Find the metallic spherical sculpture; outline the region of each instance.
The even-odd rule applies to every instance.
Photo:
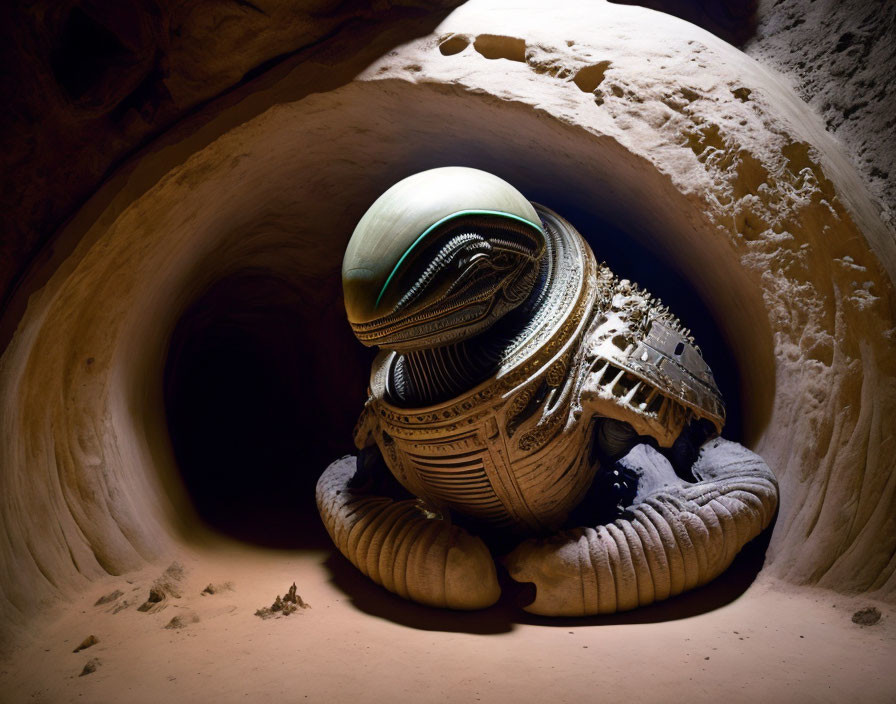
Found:
[[[671,596],[718,576],[744,544],[769,524],[778,499],[774,477],[759,457],[719,437],[726,413],[712,374],[688,332],[658,301],[600,264],[574,227],[549,209],[530,203],[511,184],[479,170],[453,167],[421,172],[394,185],[371,206],[353,233],[344,258],[343,278],[347,317],[359,341],[381,349],[373,365],[369,398],[356,429],[357,463],[344,460],[331,464],[318,483],[318,507],[335,544],[360,570],[393,592],[426,604],[456,608],[482,608],[500,596],[490,544],[515,580],[535,583],[536,597],[527,610],[550,615],[582,615],[623,610]],[[401,486],[388,488],[389,473]]]

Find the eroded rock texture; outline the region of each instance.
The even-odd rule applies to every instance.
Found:
[[[0,87],[4,110],[0,142],[2,146],[4,223],[0,251],[0,301],[5,301],[32,254],[94,190],[119,160],[207,100],[248,79],[270,63],[331,40],[349,25],[348,37],[359,37],[359,27],[385,22],[395,28],[410,19],[426,18],[458,3],[447,0],[421,0],[281,2],[229,0],[182,3],[169,0],[139,0],[124,3],[111,0],[68,0],[64,2],[6,3],[0,13],[0,58],[4,66]]]
[[[893,228],[896,206],[896,180],[892,165],[896,160],[896,118],[892,109],[896,92],[896,5],[886,0],[824,0],[808,3],[798,0],[764,0],[760,4],[756,34],[743,48],[750,56],[788,76],[798,94],[823,118],[826,128],[843,143],[849,156],[858,167],[873,193],[881,201],[882,217]]]
[[[116,175],[63,234],[78,245],[33,297],[0,364],[0,498],[5,539],[0,547],[0,613],[5,622],[25,623],[38,606],[107,573],[122,573],[173,550],[194,517],[171,459],[160,388],[167,342],[183,310],[214,283],[246,270],[295,282],[311,295],[314,329],[344,326],[338,281],[341,257],[354,224],[379,193],[405,175],[434,166],[461,164],[489,170],[558,212],[574,207],[600,258],[600,222],[613,223],[693,283],[725,339],[742,383],[744,441],[772,466],[780,485],[781,505],[765,573],[791,582],[895,596],[896,498],[891,428],[896,412],[893,275],[896,259],[892,236],[840,146],[780,78],[704,30],[640,8],[563,1],[542,5],[474,0],[453,13],[435,32],[383,55],[356,79],[333,90],[326,73],[286,70],[244,104],[211,104],[218,132],[185,129],[145,153],[126,177]],[[336,341],[306,374],[323,380],[355,352]],[[351,433],[321,424],[308,430],[309,443],[321,432]],[[328,72],[348,71],[341,55],[328,64]],[[327,399],[356,410],[359,397]],[[40,186],[20,198],[34,207]]]
[[[826,128],[844,144],[847,155],[860,171],[878,203],[883,220],[892,225],[896,203],[896,179],[892,178],[892,165],[896,159],[896,133],[892,105],[896,81],[896,48],[892,39],[896,30],[896,5],[886,0],[812,0],[727,0],[723,2],[698,2],[683,0],[623,0],[628,4],[634,4],[674,15],[700,26],[743,49],[751,57],[783,74],[804,101],[823,117]]]

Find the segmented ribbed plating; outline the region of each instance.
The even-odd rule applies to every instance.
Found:
[[[526,609],[544,615],[576,616],[611,613],[631,609],[673,596],[710,581],[727,568],[744,544],[756,537],[772,520],[777,504],[777,485],[771,471],[757,455],[734,443],[718,439],[706,445],[693,471],[702,481],[681,488],[658,492],[629,509],[631,518],[592,528],[584,527],[562,533],[547,541],[526,540],[505,560],[513,579],[534,582],[537,590],[536,602]],[[563,575],[562,579],[551,581],[551,575]]]
[[[491,250],[491,246],[480,236],[474,233],[462,233],[451,238],[434,257],[417,280],[410,287],[395,306],[396,312],[403,310],[417,299],[440,273],[447,267],[455,263],[458,255],[473,252],[485,252]]]
[[[318,481],[316,496],[318,509],[331,538],[342,554],[363,573],[380,585],[401,596],[421,603],[444,608],[471,609],[484,608],[494,603],[500,594],[495,568],[491,555],[482,541],[447,521],[426,517],[415,500],[398,501],[357,492],[348,485],[355,468],[354,458],[346,457],[330,465]]]
[[[459,300],[427,302],[423,296],[427,287],[445,267],[451,266],[456,255],[480,239],[494,249],[504,250],[521,257],[519,267],[536,260],[542,254],[543,242],[538,241],[532,229],[518,223],[490,218],[466,218],[463,222],[453,223],[447,231],[434,233],[432,237],[436,240],[447,240],[413,283],[409,284],[398,305],[387,314],[372,321],[351,324],[355,333],[362,341],[388,337],[415,325],[450,315],[460,309],[487,301],[505,285],[502,281],[493,282],[484,289],[474,288]],[[468,322],[472,322],[481,316],[473,315]],[[407,310],[416,304],[419,310]],[[413,261],[405,265],[413,268]]]

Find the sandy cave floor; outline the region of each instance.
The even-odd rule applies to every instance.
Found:
[[[35,302],[7,359],[0,413],[9,442],[3,447],[4,575],[12,587],[6,609],[29,630],[15,635],[13,656],[0,662],[0,702],[448,701],[533,702],[633,701],[896,702],[896,628],[893,617],[893,432],[892,288],[880,260],[893,272],[892,238],[844,157],[785,86],[730,47],[675,20],[664,29],[642,10],[595,2],[592,21],[613,28],[582,41],[581,3],[469,2],[434,33],[384,55],[358,79],[331,91],[287,74],[252,94],[271,109],[233,107],[234,128],[207,144],[205,133],[170,147],[189,160],[147,157],[144,169],[119,178],[150,186],[113,185],[117,198],[79,238],[80,245]],[[614,617],[559,621],[527,616],[508,600],[474,614],[439,611],[407,603],[365,580],[330,544],[314,511],[299,510],[284,523],[288,548],[261,548],[218,536],[181,536],[190,519],[169,521],[163,488],[168,459],[154,441],[165,425],[143,396],[161,373],[155,366],[176,310],[208,280],[257,263],[304,282],[299,295],[318,294],[328,320],[344,321],[333,277],[342,255],[306,223],[328,222],[328,232],[349,232],[358,219],[348,209],[333,216],[325,205],[336,196],[359,203],[400,172],[441,164],[463,143],[471,165],[553,183],[559,202],[587,203],[592,189],[620,202],[602,214],[624,224],[635,209],[642,232],[663,232],[670,253],[696,243],[706,266],[686,262],[708,289],[729,292],[717,311],[735,311],[730,339],[761,341],[742,351],[749,384],[775,382],[770,431],[757,447],[778,475],[784,501],[764,574],[756,565],[668,602]],[[253,615],[294,583],[311,608],[267,621]],[[176,560],[184,569],[167,599],[141,613],[154,581]],[[888,602],[792,585],[820,581],[843,591],[876,588]],[[307,167],[350,152],[355,157],[309,181],[299,177]],[[874,605],[884,614],[875,625],[855,625],[852,614]],[[582,69],[600,69],[600,84],[588,91],[574,79]],[[128,571],[138,558],[161,552],[165,557],[138,571]],[[30,614],[51,594],[65,595],[34,618]],[[90,581],[102,565],[125,574]],[[87,650],[71,652],[89,635],[99,640]],[[451,34],[465,37],[453,49],[442,40]],[[402,147],[426,144],[426,158]],[[854,213],[831,195],[832,182]],[[575,183],[559,177],[579,168]],[[353,358],[333,354],[333,367]],[[339,425],[324,417],[315,428]],[[96,658],[96,671],[78,676]]]
[[[185,575],[173,585],[182,597],[170,597],[149,613],[137,611],[167,563],[92,584],[70,607],[52,609],[0,671],[3,702],[313,701],[385,702],[389,701],[578,702],[620,698],[638,701],[886,702],[896,698],[896,628],[889,607],[865,598],[852,598],[817,589],[800,589],[761,577],[736,599],[714,609],[712,602],[729,600],[712,586],[646,609],[610,617],[575,620],[552,620],[527,616],[506,599],[487,611],[467,613],[437,611],[405,602],[361,578],[347,561],[324,544],[301,550],[260,549],[224,539],[177,555]],[[253,613],[286,592],[293,581],[310,609],[263,621]],[[877,624],[863,627],[852,623],[853,612],[873,604],[884,614]],[[80,652],[71,651],[91,634],[100,642]],[[98,599],[119,589],[123,595],[107,604],[95,605]],[[96,672],[79,677],[87,661],[99,659]],[[201,594],[208,584],[218,585],[215,594]],[[166,628],[176,616],[182,628]]]

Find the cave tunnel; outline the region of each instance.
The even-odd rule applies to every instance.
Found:
[[[766,66],[703,30],[660,13],[613,3],[512,3],[472,0],[406,32],[384,31],[373,19],[340,35],[326,14],[305,49],[232,70],[233,93],[176,103],[207,80],[163,61],[157,16],[133,42],[112,42],[117,27],[87,13],[103,43],[88,58],[97,89],[87,92],[58,51],[46,70],[65,83],[53,100],[81,101],[77,119],[124,119],[115,143],[138,150],[97,170],[97,190],[45,244],[0,319],[8,344],[0,361],[0,497],[5,538],[0,549],[0,655],[39,665],[4,668],[15,697],[100,700],[217,699],[299,696],[325,701],[386,701],[402,689],[433,701],[472,699],[487,690],[492,701],[523,701],[564,693],[580,701],[600,690],[648,702],[702,695],[738,701],[789,694],[845,699],[861,689],[871,702],[892,699],[892,603],[896,588],[892,420],[896,407],[892,223],[826,123]],[[314,486],[327,464],[352,450],[352,430],[364,402],[373,352],[357,343],[345,318],[340,277],[342,255],[358,218],[383,191],[410,174],[449,164],[488,170],[571,221],[610,269],[660,297],[694,334],[728,405],[725,435],[760,455],[778,479],[780,501],[775,525],[742,553],[740,573],[646,609],[576,620],[525,615],[509,598],[482,612],[442,611],[406,601],[365,579],[334,549],[314,505]],[[312,607],[292,616],[264,618],[293,584]],[[135,67],[121,87],[104,63],[126,53]],[[291,25],[240,2],[241,21]],[[144,99],[162,99],[154,142]],[[60,37],[80,30],[59,11]],[[70,652],[90,632],[99,642]],[[186,36],[208,25],[178,24]],[[250,30],[235,45],[255,42]]]

